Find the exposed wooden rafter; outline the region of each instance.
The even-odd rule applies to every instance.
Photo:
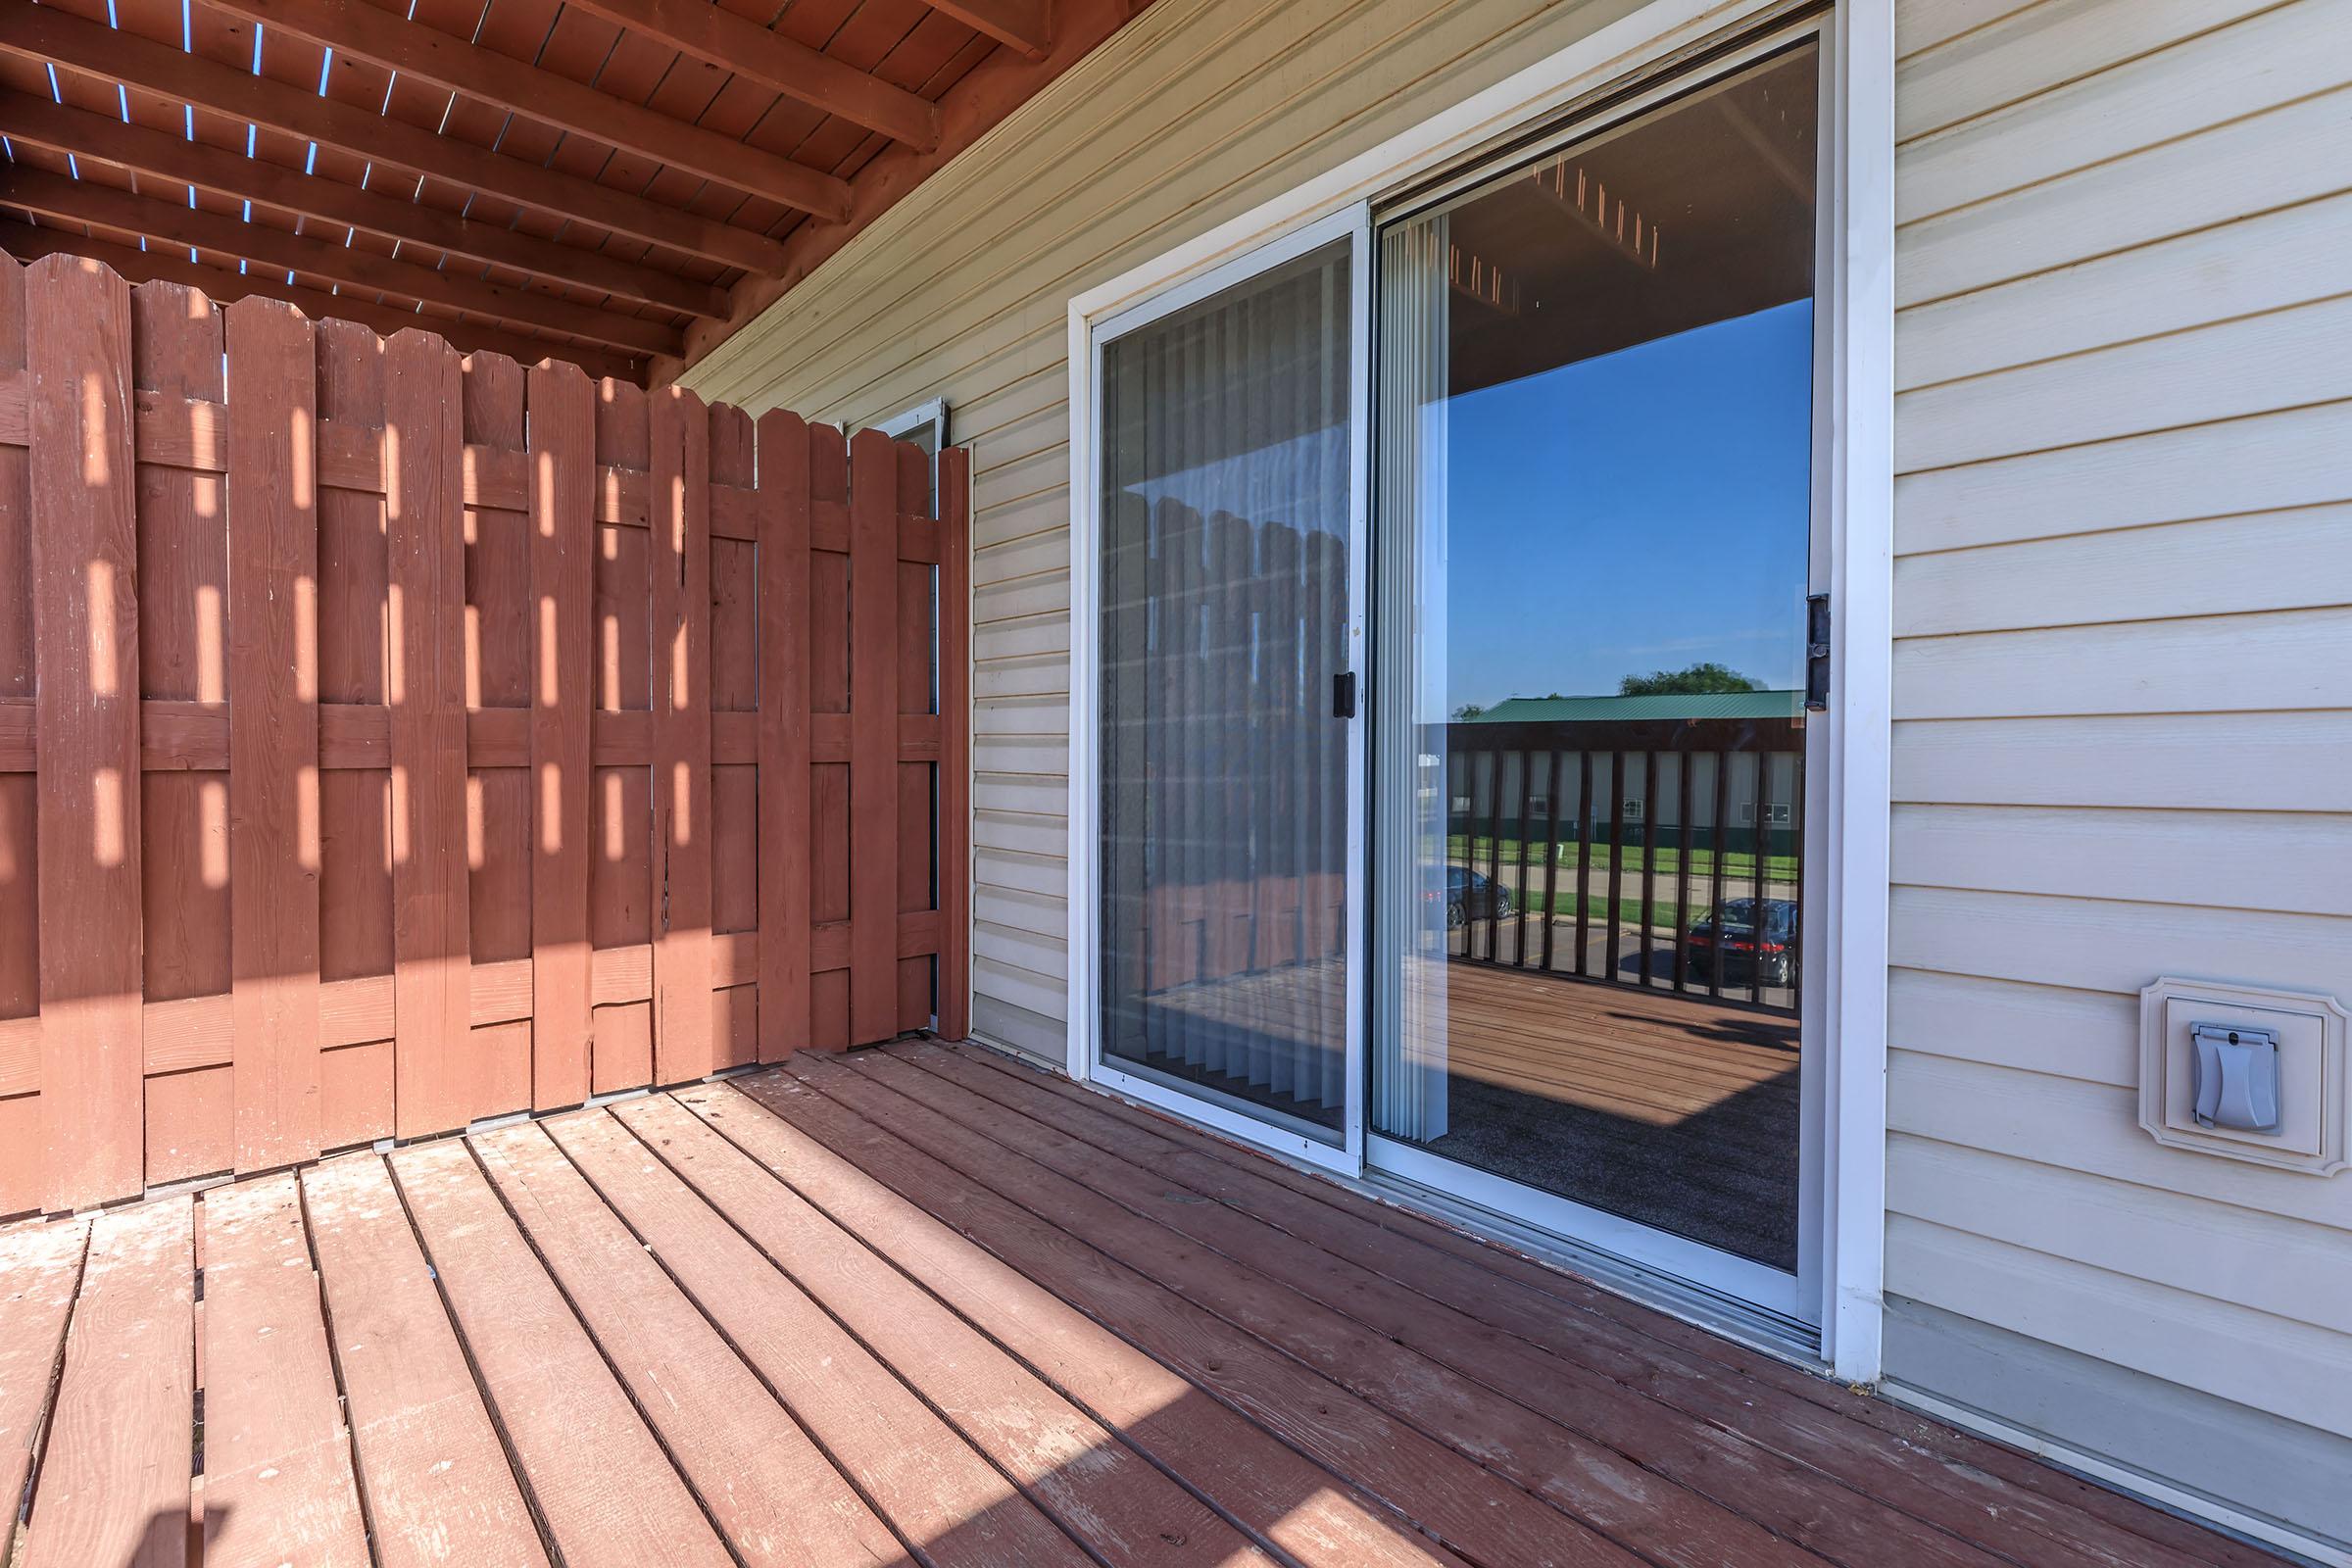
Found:
[[[925,0],[931,8],[962,22],[981,32],[1022,52],[1033,60],[1043,58],[1049,52],[1053,37],[1051,0]]]
[[[888,149],[853,178],[853,204],[847,222],[837,225],[804,225],[787,236],[785,266],[769,275],[746,278],[734,286],[734,307],[727,321],[699,321],[688,326],[684,360],[658,362],[653,372],[657,380],[667,380],[760,314],[906,194],[1115,32],[1152,0],[1054,0],[1054,38],[1045,59],[1032,61],[999,51],[958,81],[940,101],[938,144],[926,151],[910,146]],[[592,4],[603,15],[613,0],[572,0]],[[693,1],[710,11],[706,0]]]
[[[57,65],[332,146],[353,156],[420,175],[465,184],[523,206],[567,218],[755,272],[780,271],[786,264],[782,245],[766,236],[498,153],[234,69],[26,0],[0,0],[0,52]]]
[[[927,100],[704,0],[568,0],[573,7],[795,99],[924,151],[936,147],[940,141],[941,112]]]
[[[847,181],[451,36],[362,0],[205,0],[208,4],[264,25],[513,111],[566,132],[578,134],[830,220],[846,216],[850,194]]]
[[[0,135],[299,215],[487,264],[596,289],[701,317],[724,317],[726,293],[717,288],[606,255],[398,199],[26,94],[0,92]]]
[[[336,318],[356,321],[385,335],[413,325],[434,331],[462,350],[503,354],[526,365],[550,358],[581,366],[591,374],[635,381],[642,372],[640,361],[562,342],[522,337],[477,321],[418,312],[287,283],[278,275],[223,270],[190,262],[183,251],[145,250],[63,228],[39,227],[0,218],[0,251],[24,263],[61,252],[101,262],[132,284],[155,280],[177,282],[197,288],[221,305],[252,295],[290,302],[315,319]]]
[[[243,256],[278,269],[333,279],[339,283],[465,310],[498,321],[562,333],[637,353],[676,353],[678,332],[658,322],[603,311],[566,300],[445,272],[351,247],[250,222],[235,217],[162,202],[88,179],[74,179],[20,168],[0,176],[0,203],[57,220],[91,223],[174,245]]]

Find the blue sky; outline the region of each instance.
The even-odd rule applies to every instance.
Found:
[[[1517,696],[1614,694],[1623,675],[1717,660],[1777,689],[1800,684],[1809,497],[1811,302],[1806,299],[1468,394],[1449,401],[1446,710]]]

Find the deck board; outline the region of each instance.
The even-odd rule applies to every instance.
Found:
[[[377,1558],[384,1568],[413,1568],[459,1560],[498,1568],[545,1568],[549,1560],[386,1168],[374,1154],[354,1154],[311,1168],[302,1180]]]
[[[729,1568],[729,1555],[589,1336],[520,1236],[464,1144],[446,1141],[400,1151],[389,1159],[402,1196],[466,1341],[501,1429],[527,1477],[530,1495],[567,1568]]]
[[[79,1283],[89,1222],[77,1218],[0,1234],[0,1498],[22,1498],[65,1343],[68,1320]],[[16,1517],[13,1508],[0,1523],[0,1562],[12,1561]]]
[[[522,1124],[475,1139],[475,1148],[502,1198],[722,1530],[746,1565],[892,1563],[901,1560],[899,1544],[712,1327],[669,1280],[663,1269],[539,1126]]]
[[[92,1222],[88,1255],[74,1307],[22,1560],[25,1568],[163,1568],[187,1562],[191,1520],[194,1384],[193,1227],[191,1203],[185,1197],[103,1213]]]
[[[664,1099],[625,1104],[615,1113],[711,1204],[733,1214],[749,1239],[788,1269],[798,1284],[889,1365],[1044,1509],[1118,1568],[1268,1562],[1222,1520],[951,1311],[774,1180],[692,1114]]]
[[[31,1487],[22,1564],[182,1563],[230,1564],[883,1564],[1171,1568],[1285,1561],[1306,1568],[1446,1564],[1921,1564],[1940,1568],[2256,1568],[2263,1552],[1645,1309],[1592,1284],[978,1048],[913,1042],[850,1055],[807,1054],[750,1075],[111,1211],[0,1231],[0,1487]]]
[[[918,1544],[940,1566],[1024,1561],[1074,1568],[1085,1560],[1078,1548],[909,1389],[614,1119],[559,1121],[553,1130],[560,1145],[655,1251],[820,1445],[857,1475],[865,1494],[907,1541]]]
[[[321,1568],[368,1568],[369,1559],[317,1278],[312,1269],[296,1179],[283,1173],[223,1188],[204,1202],[204,1296],[201,1338],[206,1435],[203,1532],[205,1568],[271,1568],[290,1560]]]

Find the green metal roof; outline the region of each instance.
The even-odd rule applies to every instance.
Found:
[[[1791,718],[1802,712],[1802,693],[1794,689],[1737,693],[1581,697],[1508,698],[1476,716],[1473,722],[1621,722],[1692,719]]]

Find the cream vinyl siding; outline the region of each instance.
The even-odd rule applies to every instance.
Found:
[[[2352,0],[1898,0],[1896,630],[1887,1289],[1936,1321],[2025,1337],[2195,1411],[2272,1423],[2248,1471],[2287,1479],[2246,1505],[2295,1515],[2317,1449],[2352,1434],[2351,1175],[2324,1181],[2161,1149],[2135,1127],[2134,992],[2163,971],[2352,992]],[[951,403],[951,439],[975,448],[975,1010],[981,1034],[1059,1059],[1066,1007],[1067,302],[1632,10],[1636,0],[1547,6],[1430,0],[1164,0],[911,197],[687,377],[705,395],[856,424],[936,395]],[[2084,1402],[2055,1396],[2027,1422],[2086,1446]],[[2197,1485],[2195,1451],[2169,1469]]]
[[[1898,6],[1896,624],[1887,1293],[2313,1429],[2352,1437],[2352,1179],[2317,1180],[2160,1148],[2135,1126],[2136,990],[2166,972],[2352,994],[2352,0],[1918,1]],[[1890,1330],[1887,1371],[1967,1402],[1971,1388],[1934,1388],[1936,1358]],[[2315,1532],[2341,1530],[2342,1501],[2242,1498]],[[2104,1445],[2088,1415],[2061,1440]]]
[[[1065,1010],[1069,582],[1066,316],[1069,299],[1247,210],[1637,8],[1637,0],[1529,6],[1522,0],[1161,0],[908,199],[684,378],[700,393],[754,409],[789,405],[813,418],[858,425],[936,395],[950,403],[950,440],[974,448],[975,786],[974,1025],[984,1037],[1061,1060]]]

